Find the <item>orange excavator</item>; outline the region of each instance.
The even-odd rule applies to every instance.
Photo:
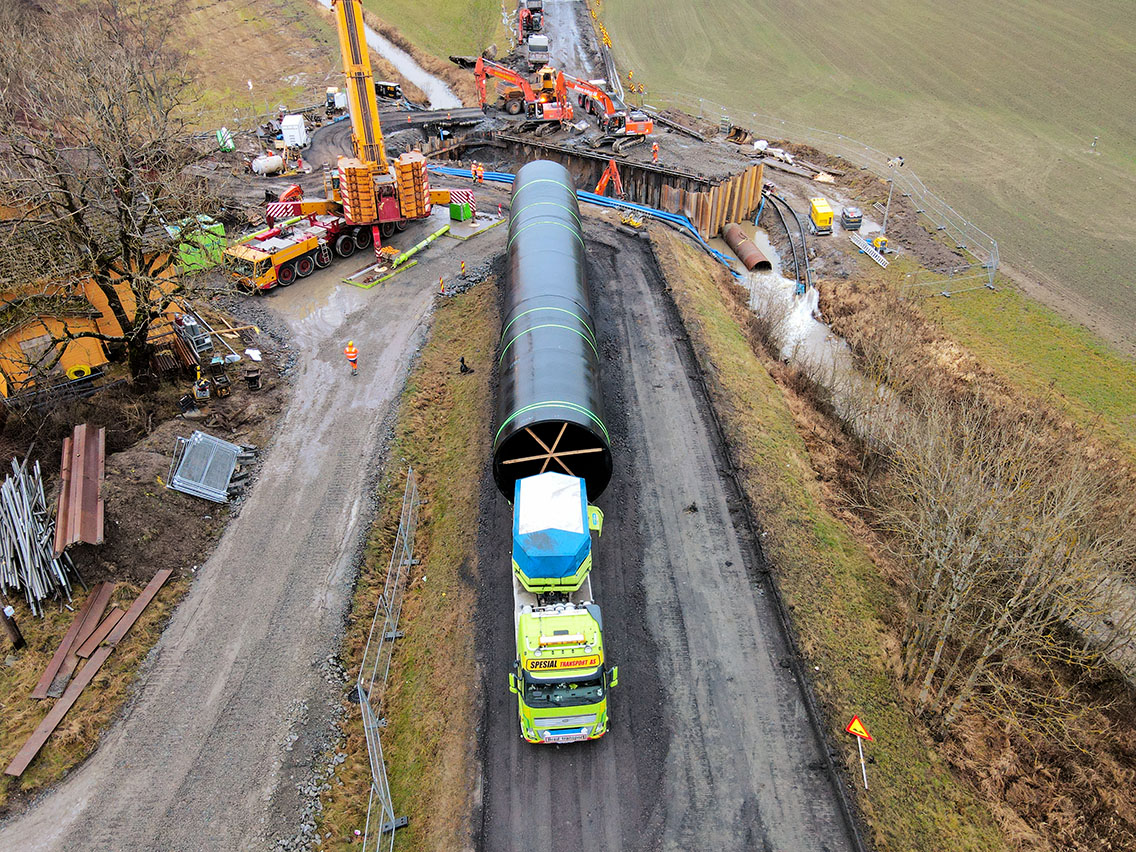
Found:
[[[596,148],[611,141],[615,153],[642,141],[654,131],[653,119],[638,110],[628,110],[618,107],[610,95],[599,84],[564,75],[566,88],[577,94],[579,106],[597,117],[598,126],[603,135],[593,143]]]
[[[596,195],[604,196],[609,183],[612,183],[615,192],[615,196],[619,199],[624,199],[625,195],[621,179],[615,159],[611,158],[601,176],[594,191]]]
[[[564,122],[573,120],[573,109],[568,100],[564,74],[547,66],[539,71],[539,87],[536,91],[523,75],[508,67],[479,56],[474,69],[480,104],[483,108],[487,102],[486,78],[491,77],[509,84],[508,88],[498,96],[498,102],[508,114],[518,116],[523,113],[526,120],[544,122]]]

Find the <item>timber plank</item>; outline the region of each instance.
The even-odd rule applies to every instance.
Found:
[[[109,602],[115,583],[103,582],[93,592],[93,601],[81,623],[80,627],[47,692],[47,697],[57,697],[61,696],[69,679],[76,669],[79,659],[77,652],[95,630]]]
[[[147,586],[139,595],[126,613],[118,622],[105,639],[107,646],[114,647],[122,640],[146,607],[151,602],[167,579],[171,576],[172,570],[165,569],[157,572]]]
[[[88,597],[76,615],[72,623],[36,686],[31,693],[31,698],[44,699],[48,697],[47,693],[59,669],[67,655],[81,627],[89,607],[93,604],[98,586]]]
[[[125,613],[120,607],[114,607],[101,622],[95,631],[83,644],[79,649],[77,653],[80,658],[88,658],[102,642]]]
[[[68,687],[5,770],[5,774],[18,777],[22,774],[68,711],[72,707],[82,691],[92,679],[114,649],[109,647],[99,648]]]

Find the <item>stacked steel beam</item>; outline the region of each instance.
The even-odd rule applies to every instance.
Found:
[[[75,570],[69,556],[56,557],[54,553],[54,518],[47,508],[41,472],[37,460],[29,471],[27,459],[22,462],[12,461],[13,472],[0,485],[0,592],[7,596],[23,594],[34,614],[42,614],[42,601],[60,592],[71,600],[71,576]]]

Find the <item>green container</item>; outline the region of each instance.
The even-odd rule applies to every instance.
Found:
[[[450,203],[449,207],[451,220],[461,222],[469,220],[473,218],[472,210],[469,203]]]

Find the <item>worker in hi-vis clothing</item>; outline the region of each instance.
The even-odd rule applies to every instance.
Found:
[[[357,375],[357,369],[358,351],[353,341],[349,341],[344,351],[346,357],[352,369],[352,375]]]

